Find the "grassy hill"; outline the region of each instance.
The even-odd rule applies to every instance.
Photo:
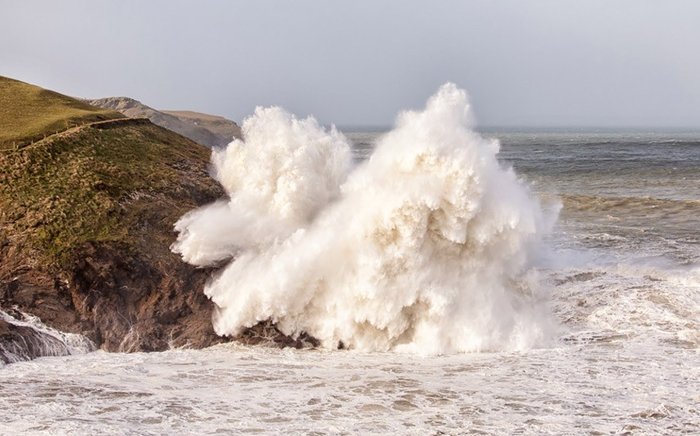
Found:
[[[15,151],[0,153],[0,206],[4,219],[13,223],[14,229],[20,231],[48,263],[63,264],[71,259],[71,254],[85,242],[114,242],[126,247],[132,246],[134,226],[139,226],[138,219],[145,213],[140,209],[148,209],[160,202],[171,202],[164,207],[171,211],[169,219],[173,222],[189,209],[172,202],[182,185],[198,185],[207,180],[206,164],[208,160],[208,151],[183,137],[151,124],[144,124],[137,119],[133,123],[92,125],[58,134]],[[195,164],[201,165],[194,175],[182,170]],[[190,199],[189,208],[195,204]]]
[[[0,130],[4,146],[0,151],[0,309],[15,307],[39,317],[48,325],[62,330],[86,335],[102,348],[112,351],[161,350],[173,345],[206,346],[218,341],[210,322],[212,305],[201,292],[207,274],[184,264],[168,247],[176,240],[173,225],[184,213],[223,196],[223,191],[208,174],[210,150],[178,134],[155,125],[145,119],[129,119],[116,112],[94,108],[69,97],[3,77],[0,84]]]
[[[16,147],[20,147],[54,133],[76,126],[92,122],[125,117],[118,112],[94,107],[61,94],[6,77],[0,76],[0,150]]]

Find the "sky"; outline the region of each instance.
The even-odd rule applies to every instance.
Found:
[[[426,99],[447,81],[467,90],[479,127],[700,127],[700,0],[445,0],[423,1],[401,0],[344,1],[324,0],[265,1],[201,0],[98,1],[92,0],[0,0],[0,74],[78,97],[129,96],[157,109],[191,110],[220,115],[240,122],[258,106],[278,105],[301,117],[313,115],[322,123],[343,126],[391,126],[400,110],[423,108]]]

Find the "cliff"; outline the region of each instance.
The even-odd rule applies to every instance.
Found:
[[[192,111],[161,111],[162,113],[174,116],[184,122],[196,125],[216,134],[220,138],[225,142],[220,145],[226,145],[231,142],[234,138],[242,138],[242,134],[241,127],[235,122],[220,116],[210,115]]]
[[[37,316],[48,326],[62,331],[84,335],[100,348],[110,351],[154,351],[176,346],[205,347],[224,340],[216,336],[211,326],[212,303],[201,293],[208,272],[185,265],[169,248],[175,238],[172,224],[187,211],[221,197],[224,192],[208,174],[209,150],[180,135],[141,119],[127,119],[113,111],[95,109],[69,97],[0,76],[0,106],[4,148],[0,148],[0,310],[7,313],[25,312]],[[10,344],[27,331],[5,319],[0,327],[0,341]]]
[[[84,100],[84,102],[96,107],[116,111],[129,117],[145,117],[155,124],[180,134],[200,144],[210,148],[228,145],[234,137],[241,138],[241,128],[234,122],[225,118],[216,116],[187,111],[159,111],[129,97],[109,97],[100,99]]]

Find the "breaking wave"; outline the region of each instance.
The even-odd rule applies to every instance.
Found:
[[[299,119],[279,108],[259,108],[242,125],[244,137],[213,153],[214,176],[228,192],[228,198],[185,215],[175,226],[180,235],[171,249],[196,266],[223,265],[204,289],[215,304],[214,327],[219,335],[234,335],[262,321],[272,320],[283,333],[295,336],[305,332],[318,339],[325,348],[345,347],[368,351],[394,350],[427,353],[441,353],[528,348],[544,343],[550,325],[538,305],[536,278],[528,272],[528,258],[556,218],[543,213],[538,201],[511,170],[498,166],[498,141],[484,139],[470,128],[471,113],[465,92],[448,83],[428,100],[425,110],[400,113],[394,129],[380,139],[371,158],[353,167],[350,144],[336,128],[324,129],[313,118]]]

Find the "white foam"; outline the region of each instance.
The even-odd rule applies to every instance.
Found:
[[[349,144],[335,129],[324,131],[312,117],[301,121],[278,108],[259,109],[243,123],[245,141],[237,140],[213,155],[215,174],[231,198],[190,213],[177,223],[178,241],[173,247],[187,262],[202,266],[233,258],[208,284],[205,291],[217,305],[214,326],[219,334],[234,335],[258,322],[272,318],[282,331],[293,336],[306,331],[331,349],[340,344],[362,350],[397,350],[434,353],[527,348],[543,342],[549,323],[528,297],[532,291],[520,277],[532,251],[553,220],[544,218],[539,203],[511,170],[501,169],[496,159],[499,142],[485,139],[470,129],[470,110],[465,92],[448,83],[431,98],[423,111],[401,113],[393,130],[380,139],[370,160],[350,172]]]
[[[279,108],[259,108],[243,124],[242,129],[245,141],[236,139],[226,148],[214,151],[212,157],[215,178],[222,184],[230,198],[192,212],[179,220],[175,227],[180,235],[173,247],[174,251],[182,254],[185,261],[199,266],[208,265],[234,256],[241,250],[265,250],[277,241],[287,238],[291,233],[304,226],[325,206],[339,194],[339,188],[349,169],[351,158],[349,147],[343,135],[334,129],[326,132],[312,117],[300,120]]]
[[[508,353],[458,354],[446,356],[417,356],[377,353],[276,350],[225,345],[203,350],[172,350],[161,353],[96,353],[23,362],[0,368],[0,396],[6,407],[0,408],[0,434],[25,435],[74,435],[97,434],[124,435],[221,434],[290,434],[407,435],[480,433],[497,435],[526,434],[546,435],[635,432],[641,434],[698,434],[700,419],[697,409],[700,387],[696,350],[663,347],[647,348],[621,338],[606,342],[572,342],[561,347]]]

